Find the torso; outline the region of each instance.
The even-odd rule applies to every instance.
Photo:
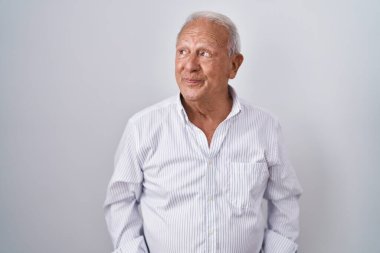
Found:
[[[201,129],[203,133],[204,133],[206,137],[208,142],[208,146],[210,147],[212,139],[213,136],[215,131],[219,124],[204,124],[206,123],[201,124],[197,122],[193,121],[191,122],[200,129]]]

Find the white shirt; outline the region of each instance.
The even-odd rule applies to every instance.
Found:
[[[294,171],[286,155],[281,137],[280,125],[274,117],[259,108],[251,106],[239,99],[232,87],[229,87],[233,100],[232,109],[227,118],[217,127],[209,147],[205,134],[190,122],[180,100],[180,95],[165,100],[134,115],[128,122],[117,150],[114,163],[114,172],[109,184],[104,206],[107,224],[114,246],[114,253],[140,253],[144,252],[157,253],[257,253],[261,250],[266,253],[294,253],[297,249],[296,239],[299,233],[299,209],[298,200],[302,191]],[[266,220],[262,210],[263,198],[268,199],[268,219]]]

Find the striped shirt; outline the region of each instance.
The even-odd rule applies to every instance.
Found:
[[[294,171],[285,153],[278,120],[263,110],[250,105],[238,98],[234,90],[230,85],[229,89],[233,99],[232,109],[227,117],[215,130],[210,146],[204,133],[190,122],[180,100],[180,95],[167,99],[136,114],[129,119],[115,155],[114,172],[110,181],[104,206],[107,225],[114,245],[114,253],[211,253],[215,252],[226,253],[294,253],[297,249],[296,239],[299,233],[299,209],[298,200],[302,191]],[[264,202],[268,204],[266,216],[263,211]]]

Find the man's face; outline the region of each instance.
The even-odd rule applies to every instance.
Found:
[[[229,35],[227,29],[222,26],[203,19],[199,19],[188,24],[179,35],[176,47],[175,76],[182,95],[186,101],[206,101],[225,93],[228,86],[228,80],[235,77],[238,68],[242,61],[242,55],[228,56],[228,41]]]

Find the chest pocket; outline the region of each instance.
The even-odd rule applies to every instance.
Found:
[[[232,162],[227,164],[226,172],[225,176],[226,176],[227,199],[234,209],[241,211],[253,209],[258,200],[260,202],[265,190],[269,176],[267,164],[265,162],[261,163],[238,163]]]

